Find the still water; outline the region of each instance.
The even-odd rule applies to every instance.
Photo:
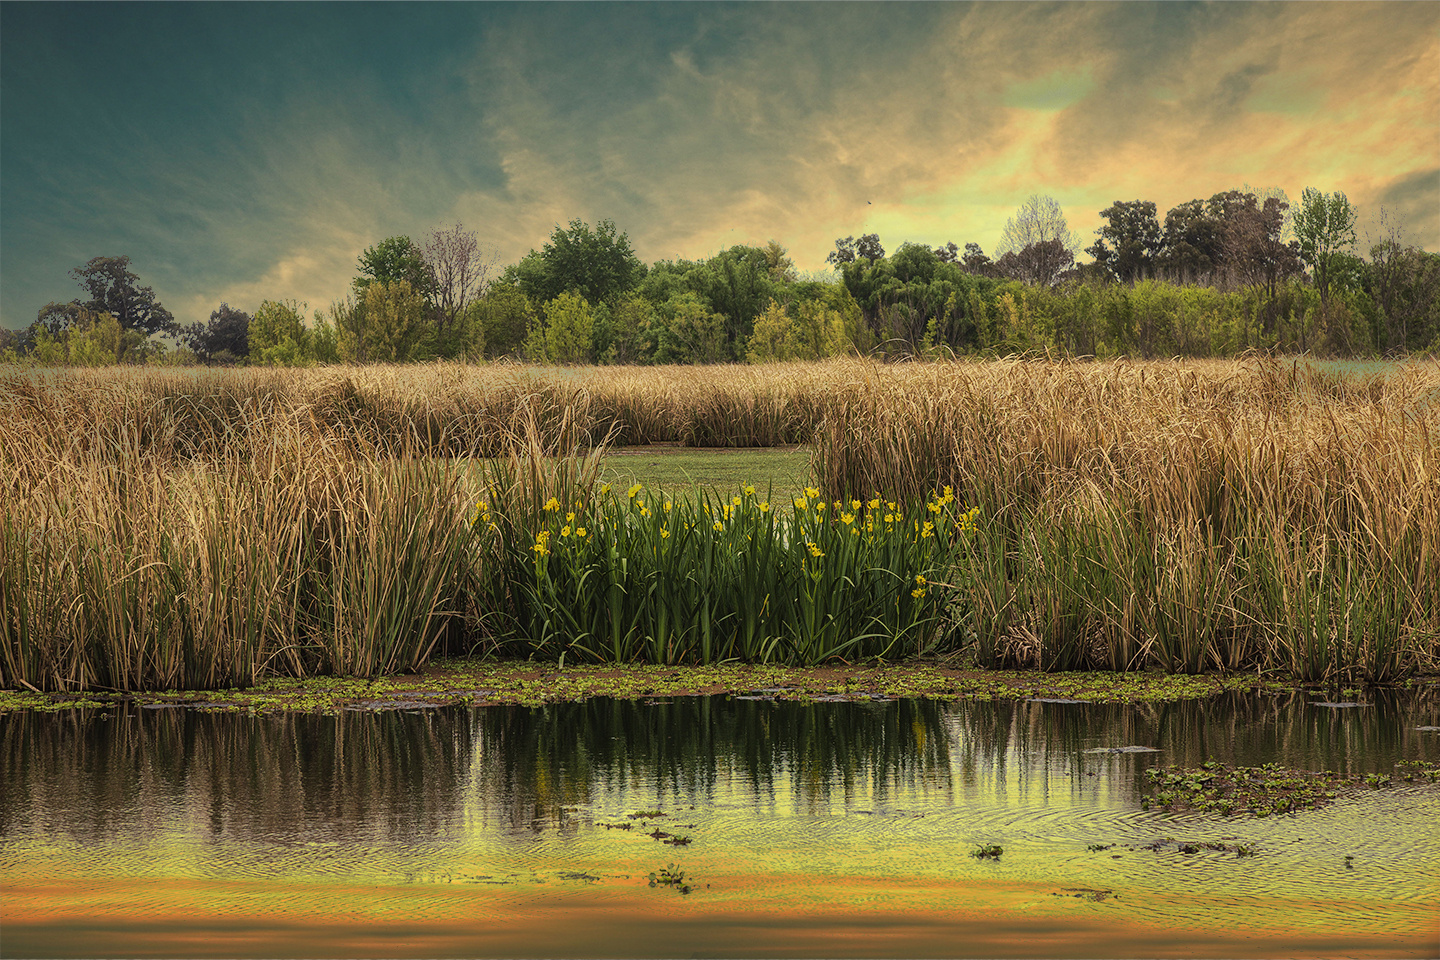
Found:
[[[1322,810],[1252,821],[1142,810],[1146,766],[1220,761],[1387,774],[1398,759],[1440,759],[1440,707],[1434,693],[1374,698],[1367,707],[1319,707],[1311,696],[1240,696],[1204,703],[1122,706],[1043,702],[944,703],[910,700],[801,704],[719,696],[651,702],[601,700],[536,708],[493,707],[252,717],[152,707],[0,716],[0,954],[7,956],[1440,956],[1440,786],[1405,786],[1362,794]],[[1251,844],[1256,855],[1178,852],[1177,842]],[[648,882],[668,868],[691,890]],[[1004,847],[998,861],[969,856],[984,843]],[[1159,752],[1096,752],[1138,746]]]

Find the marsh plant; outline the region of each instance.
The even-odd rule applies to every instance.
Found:
[[[759,662],[817,663],[831,658],[910,657],[932,651],[941,633],[946,588],[932,583],[953,571],[957,547],[974,525],[975,513],[958,507],[949,489],[911,505],[882,499],[877,493],[863,499],[826,501],[813,486],[784,504],[750,486],[726,499],[702,488],[675,495],[634,485],[624,492],[603,485],[593,499],[566,502],[556,497],[543,504],[530,535],[510,545],[508,581],[517,586],[517,629],[532,652],[550,659],[708,663],[731,659]]]
[[[263,675],[380,674],[418,668],[437,652],[679,663],[953,655],[987,667],[1274,671],[1317,683],[1384,682],[1440,664],[1440,363],[1419,361],[1372,372],[1261,359],[1197,363],[1004,361],[883,364],[860,360],[707,368],[362,367],[198,373],[126,368],[0,372],[0,686],[52,689],[245,686]],[[811,442],[814,485],[802,492],[606,490],[598,481],[607,444],[656,441],[737,446]]]

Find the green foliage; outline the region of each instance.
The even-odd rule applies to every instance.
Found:
[[[530,300],[515,282],[502,281],[491,285],[482,298],[473,304],[467,313],[467,319],[473,331],[472,342],[480,344],[486,357],[493,358],[518,356],[525,344],[531,328],[535,321],[535,312]]]
[[[1346,275],[1351,270],[1344,254],[1355,242],[1356,211],[1342,191],[1329,195],[1308,186],[1303,192],[1299,208],[1294,215],[1293,226],[1299,246],[1299,256],[1310,267],[1313,280],[1320,296],[1322,311],[1329,333],[1335,338],[1341,334],[1331,322],[1330,300],[1336,289],[1344,284]]]
[[[410,284],[412,291],[418,291],[422,296],[427,295],[431,287],[429,270],[420,247],[409,236],[393,236],[367,249],[358,257],[357,268],[360,272],[353,280],[354,289],[362,296],[372,284],[393,284],[404,281]]]
[[[773,504],[751,487],[725,501],[701,491],[680,498],[658,492],[652,500],[637,483],[624,494],[604,488],[589,503],[550,500],[532,521],[517,526],[517,543],[508,544],[511,582],[525,583],[517,615],[520,634],[537,656],[621,662],[640,658],[659,663],[713,663],[733,657],[752,662],[816,663],[831,658],[910,656],[925,652],[936,639],[944,608],[945,589],[934,584],[948,568],[958,539],[966,536],[974,514],[956,510],[948,493],[909,506],[879,500],[828,503],[812,487],[788,504]]]
[[[284,301],[264,300],[249,324],[249,340],[251,361],[259,365],[278,366],[303,366],[307,358],[308,339],[302,316],[303,306],[292,300]]]
[[[613,304],[633,289],[645,274],[645,266],[633,252],[627,233],[619,233],[614,222],[607,219],[600,221],[593,230],[583,220],[575,219],[565,228],[556,227],[549,241],[538,254],[533,252],[505,273],[504,279],[514,283],[533,301],[546,303],[569,291],[589,302]]]
[[[818,360],[844,351],[851,342],[846,330],[845,317],[822,302],[814,300],[799,301],[787,309],[772,299],[769,305],[757,320],[747,346],[747,359],[752,363],[786,360]]]
[[[662,325],[659,331],[655,359],[657,363],[692,363],[705,364],[722,362],[733,359],[728,350],[725,318],[708,308],[696,293],[685,293],[661,306]]]
[[[392,282],[374,282],[365,287],[362,342],[364,359],[370,362],[395,363],[420,359],[429,328],[423,298],[406,279]]]
[[[543,331],[544,344],[543,355],[549,362],[564,364],[581,364],[591,362],[594,315],[589,305],[583,297],[572,293],[565,293],[544,305],[544,323],[543,328],[537,328],[536,333]]]

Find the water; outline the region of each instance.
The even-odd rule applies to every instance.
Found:
[[[1440,787],[1399,786],[1292,816],[1243,821],[1142,810],[1145,767],[1207,760],[1387,774],[1398,759],[1440,759],[1440,715],[1440,698],[1414,695],[1375,698],[1367,707],[1317,707],[1309,696],[1237,696],[1207,703],[1125,706],[1054,703],[788,703],[712,696],[653,703],[599,700],[534,709],[502,707],[257,717],[145,708],[1,716],[0,953],[6,956],[483,956],[1097,956],[1440,955]],[[1220,851],[1180,854],[1175,842],[1252,844],[1253,858]],[[648,878],[668,866],[683,874],[689,895]],[[968,855],[984,843],[1005,848],[998,862]],[[1094,752],[1127,746],[1160,752]]]

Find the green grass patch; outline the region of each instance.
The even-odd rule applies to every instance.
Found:
[[[602,467],[602,479],[618,487],[627,487],[637,482],[651,489],[677,490],[694,485],[711,488],[714,492],[728,494],[749,484],[762,491],[770,489],[780,502],[787,502],[811,483],[810,450],[804,447],[732,448],[693,448],[670,445],[652,445],[641,447],[622,447],[609,450]]]

